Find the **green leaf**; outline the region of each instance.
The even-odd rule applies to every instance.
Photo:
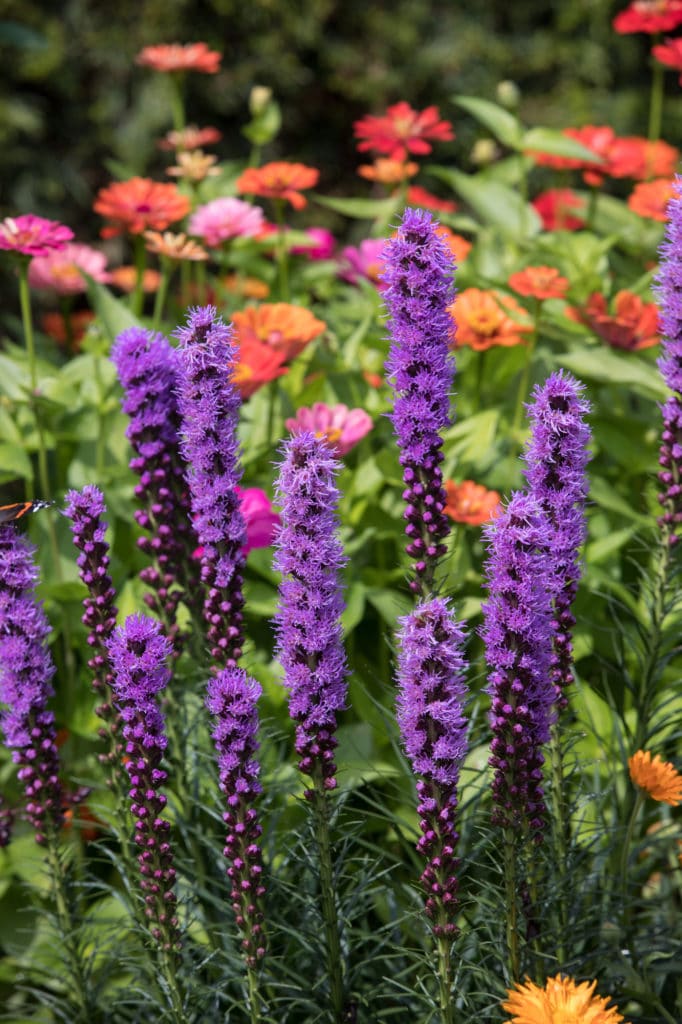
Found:
[[[531,205],[523,201],[519,194],[500,182],[487,180],[482,176],[464,174],[451,168],[431,165],[428,171],[450,185],[475,211],[482,221],[497,228],[506,235],[515,239],[531,237],[539,233],[542,225],[539,215]]]
[[[346,606],[342,616],[342,624],[344,632],[347,635],[355,628],[362,619],[365,605],[365,589],[362,583],[355,582],[351,584],[346,594]]]
[[[90,279],[88,283],[88,297],[108,336],[113,341],[120,332],[132,327],[143,327],[142,323],[130,310],[123,300],[115,298],[106,287]]]
[[[568,369],[580,377],[599,381],[605,383],[612,383],[628,385],[642,390],[657,400],[669,398],[669,392],[656,368],[645,362],[635,353],[620,354],[605,347],[598,348],[585,348],[567,353],[562,353],[555,356],[555,363]]]
[[[29,480],[33,478],[33,471],[31,461],[23,448],[15,444],[0,443],[0,482],[4,483],[19,478]]]
[[[375,219],[390,220],[401,209],[403,202],[400,196],[383,199],[349,198],[326,197],[315,193],[311,198],[320,205],[351,218],[360,219]]]
[[[522,140],[522,147],[524,151],[534,151],[546,153],[553,155],[600,163],[601,159],[591,150],[576,140],[563,134],[563,132],[545,128],[539,127],[530,129],[524,133]]]
[[[585,551],[586,561],[590,564],[597,564],[613,557],[627,542],[635,531],[636,527],[630,527],[625,529],[614,531],[607,536],[594,541],[588,544]]]
[[[630,501],[626,501],[606,480],[598,476],[593,476],[590,485],[589,497],[598,503],[601,507],[617,513],[636,523],[646,526],[650,525],[650,518],[637,512]]]
[[[452,100],[478,120],[482,124],[504,145],[515,150],[522,148],[523,133],[518,119],[503,108],[489,101],[471,96],[453,96]]]

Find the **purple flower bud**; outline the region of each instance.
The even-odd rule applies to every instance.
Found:
[[[237,489],[241,476],[237,430],[241,396],[230,378],[229,368],[235,360],[237,350],[232,341],[232,327],[224,324],[212,306],[191,310],[186,327],[178,330],[180,367],[178,398],[183,434],[182,450],[187,464],[195,531],[202,549],[201,576],[206,588],[204,612],[212,656],[224,665],[235,665],[241,654],[242,642],[243,597],[242,591],[246,530]]]
[[[345,707],[348,672],[343,644],[340,617],[344,608],[340,575],[345,560],[337,532],[338,491],[335,482],[339,464],[324,441],[309,433],[302,433],[285,442],[276,490],[281,510],[282,526],[276,538],[275,567],[284,577],[279,589],[279,606],[275,619],[277,635],[277,654],[284,671],[284,684],[289,692],[289,712],[297,724],[296,745],[301,771],[321,782],[325,790],[336,787],[336,766],[333,759],[337,714]]]
[[[552,643],[551,600],[553,580],[548,565],[547,551],[552,536],[547,517],[534,498],[517,493],[497,519],[483,528],[490,547],[486,569],[490,598],[483,607],[484,623],[481,631],[491,672],[487,691],[492,698],[490,719],[493,736],[490,763],[494,770],[493,789],[493,821],[505,828],[524,828],[540,837],[546,811],[542,785],[543,745],[549,739],[554,693],[550,672]]]
[[[35,549],[11,524],[0,526],[0,700],[7,706],[0,716],[0,722],[14,762],[19,765],[18,777],[22,781],[27,799],[26,815],[36,830],[36,841],[42,845],[47,841],[47,833],[57,833],[63,822],[63,791],[58,777],[59,765],[54,714],[47,707],[48,700],[55,695],[50,681],[55,670],[46,642],[51,629],[42,607],[34,594],[39,573],[33,561]]]
[[[447,307],[454,301],[453,259],[446,245],[438,236],[430,214],[424,211],[407,208],[396,237],[387,243],[384,252],[385,268],[382,278],[386,285],[384,296],[390,317],[391,348],[386,366],[395,394],[392,420],[399,448],[405,491],[408,545],[407,552],[415,561],[412,567],[416,577],[409,583],[412,591],[425,597],[430,589],[437,560],[447,550],[444,541],[449,531],[449,522],[443,511],[446,501],[440,466],[443,457],[441,432],[451,424],[451,402],[455,368],[454,357],[450,349],[454,334],[453,323]]]
[[[216,724],[212,734],[218,756],[220,787],[227,797],[227,810],[223,817],[228,829],[223,852],[229,862],[227,873],[230,879],[232,904],[242,935],[242,946],[248,966],[253,967],[264,954],[264,947],[262,899],[265,893],[262,877],[262,858],[259,840],[262,831],[253,802],[262,789],[258,779],[260,768],[256,759],[258,720],[257,702],[262,688],[241,669],[232,667],[220,671],[208,684],[207,709],[215,716]]]

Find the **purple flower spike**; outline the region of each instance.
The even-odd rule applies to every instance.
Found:
[[[546,811],[542,785],[543,745],[549,739],[554,693],[550,672],[552,644],[551,607],[551,583],[546,552],[552,535],[544,511],[533,498],[520,493],[514,495],[501,515],[484,529],[490,548],[486,569],[490,599],[483,607],[484,619],[482,635],[490,668],[488,692],[492,698],[490,720],[493,734],[490,763],[494,770],[493,788],[493,821],[503,828],[525,828],[540,842]]]
[[[589,455],[588,446],[591,434],[584,418],[590,411],[589,403],[582,397],[584,386],[569,374],[560,370],[549,377],[544,385],[535,388],[532,402],[527,406],[531,427],[531,437],[525,453],[526,473],[530,493],[546,513],[551,531],[551,539],[548,553],[553,601],[553,652],[551,672],[557,705],[560,710],[567,705],[565,690],[573,682],[571,630],[576,622],[571,609],[577,591],[580,574],[579,550],[586,537],[585,503],[589,487],[586,471]]]
[[[675,528],[682,522],[682,177],[676,176],[674,184],[674,196],[668,206],[668,222],[665,239],[660,249],[661,261],[657,281],[657,293],[663,337],[662,354],[658,361],[658,366],[666,384],[675,393],[662,406],[663,427],[659,461],[660,466],[659,479],[663,489],[658,498],[665,512],[658,522],[666,532],[670,545],[677,543],[680,537]]]
[[[55,671],[46,642],[51,629],[42,607],[34,595],[38,572],[33,560],[35,549],[11,524],[0,526],[0,699],[7,707],[0,716],[0,722],[14,762],[19,765],[18,777],[22,781],[27,798],[26,815],[36,830],[35,840],[42,845],[61,828],[63,820],[63,791],[58,777],[59,765],[54,714],[47,707],[47,701],[55,695],[50,681]]]
[[[450,349],[453,337],[453,323],[447,307],[454,301],[453,260],[448,248],[436,233],[436,226],[428,212],[407,208],[397,236],[388,242],[384,250],[385,269],[381,279],[387,284],[384,296],[390,316],[391,348],[386,366],[395,394],[392,420],[400,452],[400,462],[403,468],[406,531],[409,541],[405,551],[414,560],[412,567],[415,577],[409,584],[413,592],[425,596],[430,592],[437,559],[445,553],[449,522],[443,511],[446,501],[440,466],[443,457],[441,432],[451,424],[451,401],[455,369],[454,357]]]
[[[123,410],[131,418],[126,434],[136,454],[129,465],[140,478],[134,492],[143,507],[135,512],[136,521],[145,532],[137,544],[155,563],[141,571],[141,578],[153,591],[145,597],[146,604],[167,624],[168,631],[178,647],[182,639],[177,635],[176,616],[178,603],[182,600],[191,608],[200,607],[196,600],[199,593],[198,566],[192,555],[195,546],[190,514],[190,505],[184,465],[179,448],[179,431],[180,417],[177,404],[178,357],[176,351],[163,336],[137,327],[120,333],[112,350],[112,356],[124,391]]]
[[[283,574],[276,618],[277,654],[284,671],[284,684],[289,692],[289,712],[297,724],[296,743],[300,769],[329,791],[336,786],[334,755],[337,714],[345,707],[348,672],[343,644],[340,617],[344,607],[340,576],[345,561],[341,544],[337,536],[337,509],[339,494],[334,480],[339,464],[324,441],[307,432],[291,438],[283,446],[284,457],[276,487],[281,513],[282,525],[276,539],[275,568]],[[313,791],[305,793],[310,800]]]
[[[222,669],[208,684],[207,709],[216,717],[216,726],[212,734],[218,756],[220,787],[227,797],[227,810],[223,817],[228,829],[223,853],[230,863],[227,872],[231,882],[232,905],[242,937],[242,944],[247,964],[252,968],[264,955],[264,948],[262,899],[265,893],[262,877],[262,860],[259,839],[262,831],[253,802],[262,789],[258,779],[260,768],[255,756],[258,745],[256,738],[259,723],[257,705],[261,692],[260,684],[238,668]]]
[[[466,722],[463,709],[466,694],[465,675],[467,664],[462,651],[465,637],[464,627],[454,620],[446,599],[431,599],[419,604],[412,613],[400,619],[397,675],[399,690],[397,716],[406,750],[415,774],[420,777],[417,782],[421,835],[417,848],[428,862],[420,880],[427,895],[425,911],[433,921],[435,935],[454,935],[457,929],[453,919],[457,904],[457,861],[455,852],[458,836],[455,825],[459,771],[466,752]]]
[[[232,341],[232,327],[224,324],[212,306],[195,308],[190,313],[187,327],[178,330],[181,371],[178,395],[184,438],[182,449],[187,464],[195,531],[202,549],[201,574],[205,586],[204,613],[213,658],[227,666],[235,665],[241,654],[242,642],[243,597],[242,591],[246,530],[237,490],[241,477],[237,429],[241,398],[229,375],[229,367],[234,362],[237,350]]]
[[[173,854],[169,839],[170,823],[161,816],[167,801],[161,789],[168,775],[161,765],[167,742],[164,732],[164,717],[155,698],[167,685],[171,675],[165,661],[173,654],[170,640],[162,634],[160,623],[144,616],[128,616],[123,627],[116,629],[108,647],[114,673],[114,697],[121,714],[125,744],[126,764],[131,786],[129,795],[135,828],[134,841],[139,850],[138,857],[146,915],[153,938],[167,951],[177,950],[180,944],[174,885],[176,873],[173,864]]]
[[[73,541],[80,552],[78,557],[79,575],[89,591],[84,601],[85,612],[82,621],[90,631],[87,640],[94,653],[87,663],[93,674],[92,687],[103,701],[95,710],[107,725],[107,729],[100,730],[101,735],[111,734],[112,750],[102,758],[113,764],[117,754],[116,736],[120,729],[120,719],[111,702],[111,688],[112,678],[107,645],[115,627],[117,611],[114,601],[115,594],[109,572],[109,546],[105,539],[107,524],[103,519],[106,510],[103,495],[97,487],[88,484],[81,492],[72,489],[66,496],[66,512],[72,522]]]

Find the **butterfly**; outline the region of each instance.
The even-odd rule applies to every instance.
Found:
[[[43,508],[52,506],[55,502],[49,501],[37,500],[33,501],[18,502],[11,504],[0,506],[0,525],[9,522],[20,519],[29,512],[33,512]]]

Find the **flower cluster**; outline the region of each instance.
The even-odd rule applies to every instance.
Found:
[[[182,422],[182,451],[187,464],[194,529],[203,550],[201,557],[201,578],[205,586],[204,611],[212,657],[224,665],[235,665],[241,654],[243,606],[242,579],[246,533],[237,490],[241,475],[238,453],[237,427],[240,404],[239,393],[229,377],[228,368],[236,358],[231,328],[224,324],[212,306],[191,310],[186,327],[177,330],[181,368],[177,396]]]
[[[129,794],[135,829],[134,841],[139,851],[138,858],[146,916],[153,937],[166,952],[179,949],[179,926],[175,912],[176,898],[173,889],[176,875],[169,837],[170,823],[161,816],[167,801],[161,789],[168,775],[161,765],[167,742],[164,731],[164,717],[158,706],[156,697],[166,686],[171,675],[165,663],[172,651],[170,641],[162,634],[159,622],[135,614],[115,631],[108,647],[113,668],[114,695],[123,723],[126,763],[131,786]]]
[[[573,682],[571,629],[576,622],[571,609],[580,577],[579,550],[586,537],[585,504],[589,485],[586,473],[590,432],[584,418],[589,413],[589,404],[582,396],[583,386],[569,374],[559,371],[550,376],[544,385],[537,387],[528,408],[532,436],[525,452],[526,476],[531,494],[546,513],[552,536],[549,547],[548,579],[553,595],[553,641],[552,676],[557,704],[560,708],[566,706],[565,690]]]
[[[260,685],[239,668],[226,668],[209,681],[206,706],[217,722],[212,734],[218,756],[220,787],[227,797],[227,809],[223,817],[228,829],[223,852],[230,862],[227,872],[230,879],[232,904],[243,939],[242,946],[249,965],[253,966],[264,954],[262,899],[265,893],[262,877],[262,857],[258,842],[262,831],[253,802],[262,789],[258,777],[260,768],[256,760],[258,720],[257,702],[261,692]]]
[[[463,655],[464,629],[453,617],[446,600],[435,598],[419,603],[414,611],[400,620],[397,678],[399,690],[397,716],[405,747],[414,772],[417,776],[418,810],[422,834],[417,847],[428,863],[420,879],[427,895],[425,912],[434,922],[434,931],[438,936],[455,934],[454,915],[457,887],[455,848],[458,837],[455,826],[459,772],[466,750],[466,724],[463,708],[466,691],[464,678],[467,664]]]
[[[145,597],[147,604],[166,622],[169,635],[180,640],[175,622],[178,603],[184,599],[191,608],[200,604],[197,570],[191,556],[194,544],[184,463],[179,452],[180,415],[176,393],[179,369],[177,353],[165,338],[140,328],[130,328],[119,335],[111,353],[124,391],[123,410],[130,418],[126,433],[135,453],[130,465],[140,479],[134,492],[142,507],[135,512],[136,522],[146,533],[137,543],[154,562],[141,572],[141,579],[154,591]]]
[[[34,593],[38,574],[34,561],[34,548],[10,525],[0,526],[0,700],[7,706],[0,717],[0,723],[14,762],[19,765],[18,777],[22,781],[27,799],[26,814],[36,831],[35,839],[41,845],[60,828],[63,820],[63,791],[58,777],[59,765],[54,714],[48,710],[47,702],[55,694],[50,682],[55,670],[46,644],[50,626],[41,605],[37,601]]]
[[[390,315],[391,348],[386,366],[395,392],[392,420],[399,447],[405,485],[407,552],[414,561],[412,567],[416,577],[409,584],[414,593],[426,594],[433,579],[436,561],[446,550],[444,539],[450,530],[443,510],[446,501],[440,466],[443,457],[441,431],[451,424],[450,404],[455,368],[449,345],[452,329],[448,308],[454,297],[453,262],[447,247],[439,237],[429,212],[407,208],[396,237],[387,242],[383,279],[386,284],[385,299]]]
[[[490,547],[486,569],[489,600],[483,607],[484,621],[482,631],[490,672],[488,690],[492,699],[490,719],[493,736],[490,763],[494,770],[493,786],[494,822],[505,828],[522,828],[540,840],[545,816],[545,803],[542,785],[543,745],[549,738],[554,690],[550,677],[550,661],[552,641],[550,580],[547,571],[547,554],[551,533],[545,512],[534,498],[519,493],[514,495],[499,517],[484,528]]]
[[[276,487],[281,509],[282,526],[276,539],[275,567],[283,576],[276,619],[277,654],[284,671],[284,684],[288,690],[290,715],[297,722],[296,743],[300,770],[329,790],[336,787],[334,755],[337,714],[345,707],[348,671],[342,641],[340,617],[344,607],[339,574],[345,560],[341,544],[336,535],[338,495],[335,479],[338,465],[325,442],[309,433],[302,433],[284,443],[284,456]]]

